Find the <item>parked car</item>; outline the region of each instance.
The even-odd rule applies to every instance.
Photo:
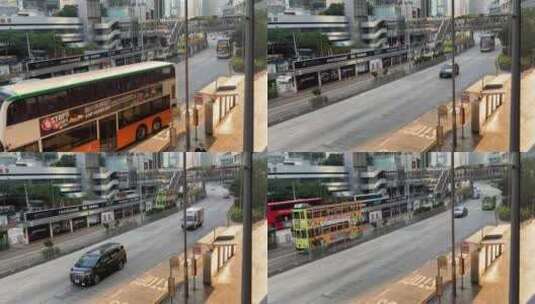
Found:
[[[86,286],[95,285],[99,283],[102,279],[116,271],[123,269],[127,261],[127,256],[125,248],[121,244],[115,243],[106,243],[84,254],[76,263],[70,271],[70,279],[73,285]]]
[[[455,75],[455,76],[459,75],[459,66],[456,62],[453,69],[451,63],[445,63],[441,68],[439,75],[440,78],[451,78],[454,71]]]
[[[463,217],[468,215],[468,209],[463,205],[459,205],[454,208],[454,217],[458,218]]]

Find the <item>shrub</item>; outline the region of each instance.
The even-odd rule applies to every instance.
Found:
[[[318,86],[318,88],[316,88],[311,92],[316,96],[320,96],[321,94],[321,90]]]
[[[46,248],[54,247],[54,244],[52,240],[50,239],[48,239],[43,242],[45,243],[43,243]]]
[[[327,104],[328,102],[328,98],[325,96],[315,96],[310,99],[310,103],[313,108],[318,108],[323,106]]]
[[[502,53],[498,55],[497,62],[497,63],[500,69],[506,71],[510,71],[512,63],[511,57],[508,56]]]
[[[273,99],[278,97],[278,91],[276,86],[270,86],[268,90],[268,99]]]

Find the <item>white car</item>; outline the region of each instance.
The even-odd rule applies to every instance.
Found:
[[[463,217],[467,215],[468,213],[468,209],[463,205],[459,205],[454,208],[454,217],[458,218],[459,217]]]

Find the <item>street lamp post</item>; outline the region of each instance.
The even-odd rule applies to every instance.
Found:
[[[252,160],[254,148],[254,86],[255,60],[254,56],[255,52],[255,0],[246,0],[247,10],[246,15],[247,24],[245,32],[245,81],[244,104],[244,120],[243,143],[243,160],[244,164],[243,185],[243,199],[242,203],[243,219],[242,284],[242,288],[241,303],[248,304],[252,303],[252,199],[253,167]]]
[[[456,199],[455,192],[455,153],[457,146],[456,104],[455,83],[456,78],[455,57],[456,49],[455,16],[455,0],[451,0],[451,21],[452,33],[451,37],[452,41],[452,136],[451,159],[451,195],[452,199],[451,204],[451,249],[452,285],[452,296],[455,298],[457,294],[456,289],[456,266],[455,243],[455,220],[454,211]]]
[[[184,300],[186,304],[189,296],[188,268],[187,253],[187,231],[186,222],[187,212],[188,198],[187,175],[187,152],[183,152],[183,193],[182,197],[183,201],[183,222],[184,244]]]
[[[512,0],[512,4],[511,19],[512,19],[511,48],[512,64],[510,126],[510,147],[512,167],[511,178],[511,228],[509,278],[509,303],[519,303],[520,281],[519,275],[520,261],[520,223],[521,219],[520,214],[520,193],[521,189],[520,184],[521,175],[520,148],[520,126],[521,70],[521,4],[521,0]]]
[[[190,151],[191,147],[190,128],[190,124],[189,101],[190,97],[189,86],[189,23],[188,0],[185,0],[185,18],[184,22],[185,30],[185,105],[186,109],[185,114],[186,143],[185,151]]]

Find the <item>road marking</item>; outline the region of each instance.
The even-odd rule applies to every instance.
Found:
[[[405,285],[412,286],[422,289],[430,290],[434,290],[435,288],[435,283],[434,278],[430,278],[418,273],[416,273],[412,275],[402,280],[401,279],[401,283]]]
[[[412,135],[415,136],[422,138],[430,139],[434,139],[435,137],[435,129],[429,126],[418,124],[413,124],[415,125],[410,125],[402,129],[402,132],[408,135]]]
[[[130,284],[132,284],[143,287],[160,291],[164,291],[167,290],[167,280],[166,278],[162,278],[150,275],[146,275],[146,276],[137,279]]]

